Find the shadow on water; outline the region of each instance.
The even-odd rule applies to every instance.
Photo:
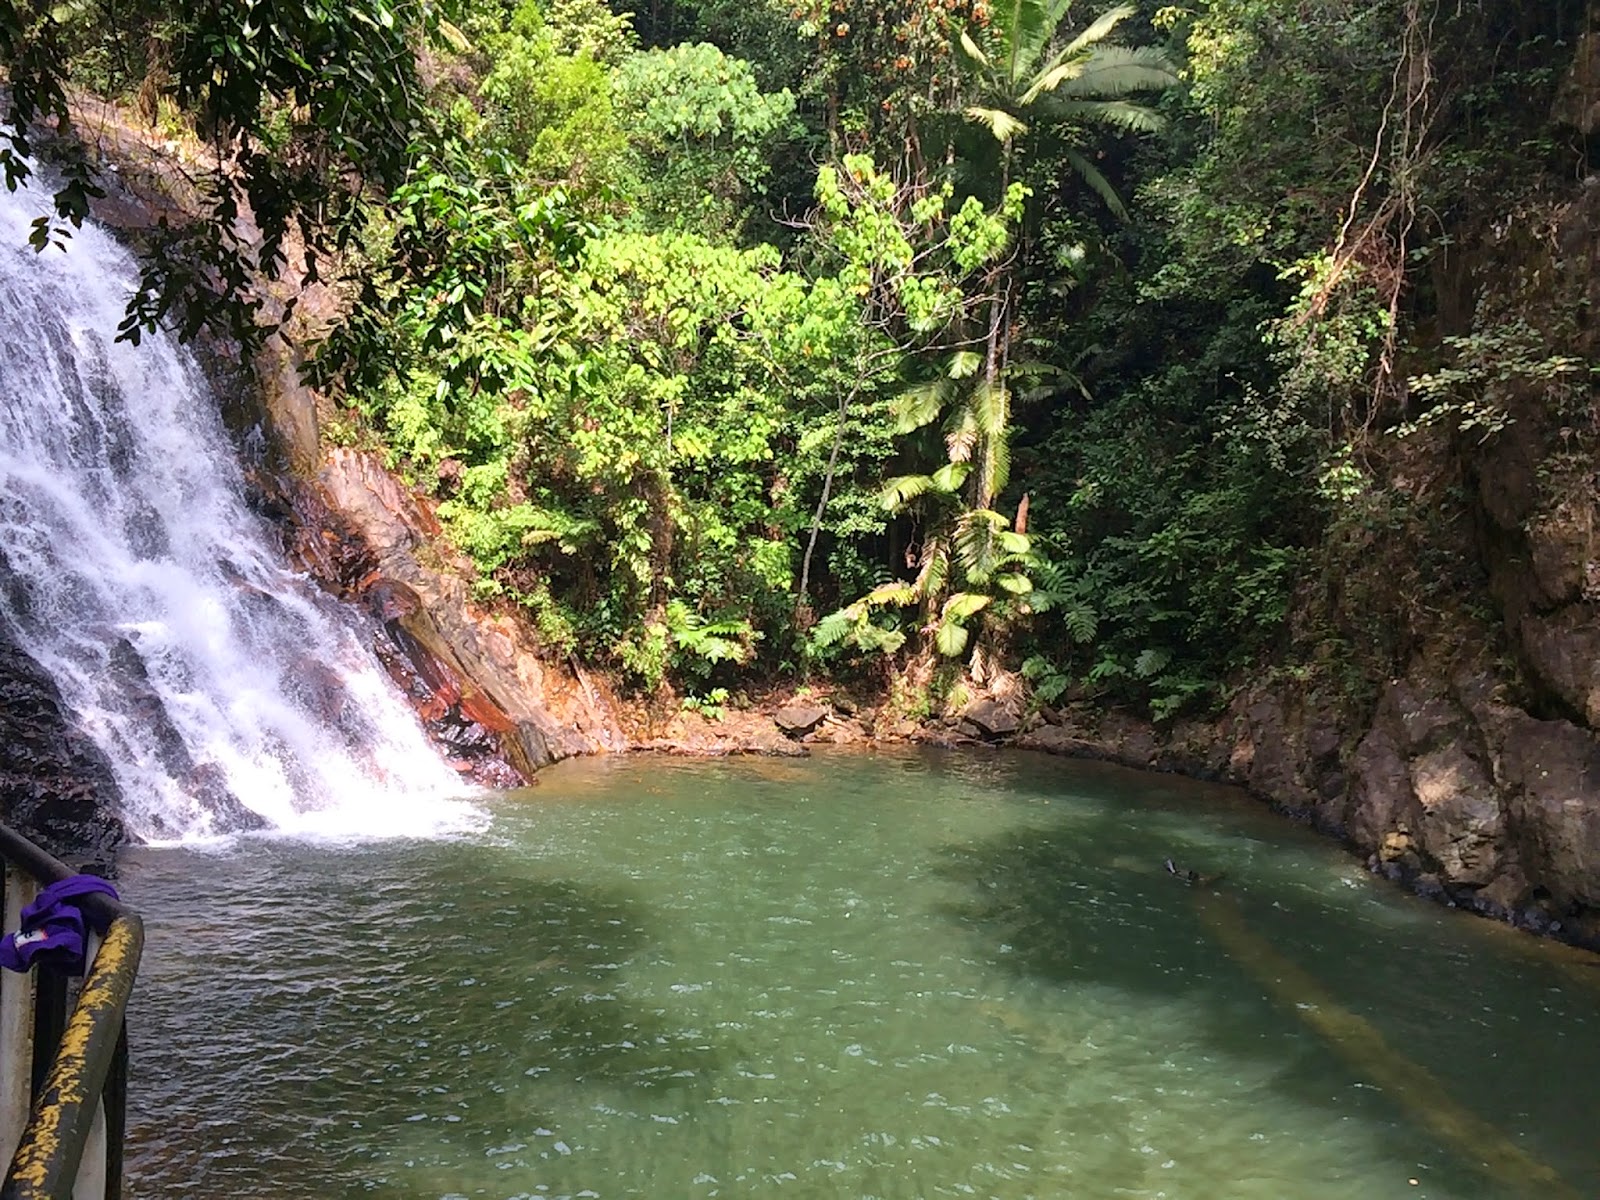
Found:
[[[1371,1116],[1381,1151],[1398,1162],[1441,1161],[1469,1192],[1483,1197],[1520,1194],[1498,1190],[1472,1166],[1488,1158],[1466,1136],[1435,1138],[1421,1104],[1374,1102],[1373,1072],[1348,1064],[1351,1052],[1317,1036],[1290,1009],[1320,1006],[1360,991],[1366,957],[1401,963],[1412,949],[1402,938],[1386,946],[1369,925],[1354,932],[1364,945],[1319,944],[1303,927],[1320,919],[1324,935],[1352,915],[1324,897],[1293,896],[1290,861],[1234,863],[1212,838],[1187,838],[1160,819],[1164,814],[1117,804],[1088,817],[1078,808],[1068,820],[942,847],[935,872],[965,895],[941,906],[942,915],[977,934],[1002,970],[1058,989],[1109,988],[1130,998],[1182,1003],[1192,1020],[1188,1036],[1219,1062],[1256,1061],[1272,1090],[1293,1104],[1327,1111],[1331,1120],[1348,1119],[1356,1108]],[[1266,931],[1223,940],[1201,910],[1211,892],[1170,874],[1162,863],[1167,854],[1182,868],[1224,872],[1216,887],[1234,921]],[[1286,1003],[1282,984],[1275,1004],[1261,980],[1291,959],[1303,959],[1305,983],[1323,989],[1300,1004]],[[1495,1103],[1478,1078],[1449,1088],[1486,1118]],[[1587,1183],[1591,1159],[1584,1142],[1564,1147],[1559,1133],[1553,1149]],[[1136,832],[1145,817],[1162,826],[1159,842]],[[1384,1050],[1403,1057],[1412,1048],[1392,1035]],[[1021,1035],[1049,1036],[999,1015]],[[1508,1130],[1505,1144],[1527,1140]]]
[[[660,1011],[630,1002],[620,981],[625,965],[650,945],[648,908],[622,890],[510,870],[466,849],[429,860],[427,875],[360,851],[286,854],[268,845],[232,858],[153,854],[130,869],[142,893],[179,887],[192,895],[183,907],[164,903],[144,986],[165,991],[180,987],[206,1010],[205,1036],[162,1042],[142,1040],[136,996],[133,1019],[135,1137],[128,1150],[132,1180],[165,1195],[197,1189],[236,1195],[282,1195],[286,1180],[346,1178],[351,1195],[413,1194],[419,1178],[495,1144],[513,1161],[568,1151],[561,1139],[579,1102],[602,1094],[698,1087],[718,1070],[718,1054],[700,1031],[678,1029]],[[161,1129],[137,1118],[140,1108],[164,1115]],[[176,1122],[189,1133],[171,1137]]]

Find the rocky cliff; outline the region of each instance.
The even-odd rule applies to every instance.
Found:
[[[1377,438],[1367,452],[1379,475],[1373,494],[1333,532],[1314,577],[1303,586],[1293,624],[1297,666],[1245,681],[1223,719],[1161,727],[1126,717],[1062,714],[1059,723],[1022,734],[1019,744],[1229,780],[1347,840],[1375,869],[1441,899],[1600,950],[1600,407],[1590,366],[1600,359],[1600,175],[1541,205],[1504,214],[1469,239],[1445,279],[1463,324],[1439,327],[1436,338],[1459,337],[1457,402],[1475,418]],[[1566,96],[1600,95],[1600,36],[1582,43]],[[1600,128],[1600,107],[1559,104],[1555,118],[1586,138]]]

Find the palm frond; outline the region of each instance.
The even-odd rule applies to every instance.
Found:
[[[985,437],[994,438],[1003,433],[1008,426],[1010,409],[1010,393],[1004,385],[994,382],[984,381],[974,388],[969,406],[978,433]]]
[[[972,509],[962,515],[957,524],[954,540],[956,559],[969,581],[976,584],[985,584],[1002,562],[996,534],[1007,525],[1004,516],[987,509]]]
[[[1104,13],[1068,43],[1056,57],[1057,61],[1074,56],[1104,40],[1121,21],[1133,15],[1135,11],[1135,4],[1125,3],[1116,6]]]
[[[959,45],[965,53],[983,67],[988,68],[992,65],[987,56],[970,35],[966,29],[962,29],[959,34]]]
[[[921,597],[925,598],[937,595],[943,588],[948,577],[949,557],[945,546],[941,542],[936,544],[932,550],[926,553],[917,577],[913,585]]]
[[[969,350],[958,350],[951,355],[947,370],[948,375],[951,380],[963,379],[972,377],[982,365],[984,357],[975,351]]]
[[[945,425],[945,437],[948,457],[953,462],[966,462],[970,460],[979,436],[979,431],[970,405],[964,405],[950,416]]]
[[[1052,116],[1114,126],[1131,132],[1146,133],[1161,132],[1166,126],[1165,117],[1147,106],[1127,101],[1099,100],[1075,100],[1058,98],[1049,107]]]
[[[1009,430],[1004,430],[985,440],[984,466],[986,479],[985,495],[980,498],[985,504],[995,495],[1004,490],[1009,480],[1011,461]]]
[[[1069,162],[1088,186],[1100,196],[1117,220],[1127,221],[1129,217],[1126,207],[1108,179],[1081,154],[1076,151],[1068,150],[1066,156]]]
[[[1136,92],[1162,90],[1176,85],[1179,81],[1174,65],[1166,53],[1157,47],[1131,47],[1108,45],[1100,47],[1079,64],[1078,70],[1058,83],[1058,94],[1067,98],[1120,98]]]
[[[1012,138],[1027,131],[1027,125],[1016,117],[1002,109],[979,106],[970,106],[964,110],[965,117],[974,122],[985,125],[996,139],[1002,143],[1009,143]]]

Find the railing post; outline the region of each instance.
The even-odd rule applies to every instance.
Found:
[[[108,1174],[106,1108],[103,1092],[96,1105],[92,1124],[72,1190],[72,1200],[106,1200]],[[91,932],[85,938],[85,979],[87,979],[101,944],[101,937]]]
[[[30,1112],[32,1091],[35,988],[35,970],[23,974],[0,970],[0,1162],[9,1163],[18,1146]],[[38,887],[31,876],[8,863],[4,870],[4,899],[3,932],[9,933],[19,928],[22,909],[33,899]]]
[[[9,1151],[9,1166],[0,1182],[0,1200],[120,1200],[127,1069],[126,1011],[144,941],[141,918],[111,897],[94,892],[79,901],[89,925],[105,934],[87,937],[85,972],[69,1012],[67,977],[58,971],[0,972],[0,1150]],[[72,878],[74,870],[0,822],[0,850],[5,888],[0,918],[6,932],[19,928],[22,908],[35,897],[37,886]]]

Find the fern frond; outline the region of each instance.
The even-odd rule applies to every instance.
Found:
[[[1142,679],[1148,679],[1160,673],[1170,662],[1171,652],[1162,647],[1148,647],[1138,655],[1133,665],[1133,670],[1136,676]]]
[[[1081,646],[1094,642],[1098,629],[1098,615],[1089,605],[1080,602],[1067,610],[1063,618],[1064,627],[1070,639]]]
[[[824,649],[834,646],[846,639],[855,627],[859,618],[854,605],[831,613],[819,620],[810,633],[810,642],[815,648]]]

